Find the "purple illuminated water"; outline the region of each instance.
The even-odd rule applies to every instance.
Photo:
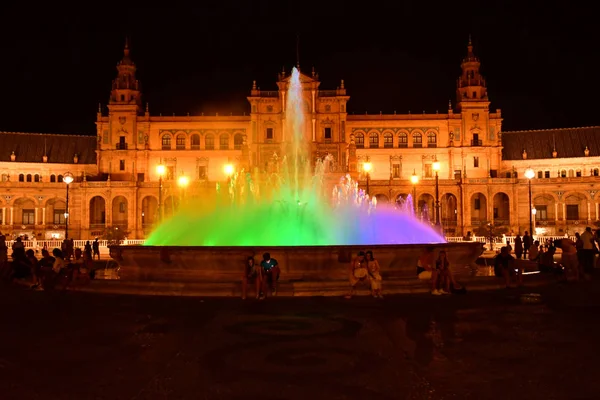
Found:
[[[306,136],[307,130],[304,123],[302,88],[299,71],[294,67],[286,99],[286,125],[284,135],[285,148],[289,151],[279,161],[279,172],[257,177],[242,170],[234,173],[228,183],[226,192],[220,190],[221,200],[209,207],[192,204],[182,209],[170,219],[159,226],[146,241],[145,245],[178,246],[299,246],[322,245],[366,245],[440,243],[446,242],[429,224],[420,222],[413,214],[413,204],[410,196],[401,205],[382,205],[369,198],[348,175],[341,177],[339,183],[330,191],[326,188],[325,177],[328,164],[332,161],[330,155],[317,162],[313,172],[310,163],[310,143],[312,138]]]

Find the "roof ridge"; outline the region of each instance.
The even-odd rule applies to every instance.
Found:
[[[531,132],[545,132],[560,131],[564,130],[583,129],[600,129],[600,126],[585,126],[581,127],[577,127],[561,128],[537,129],[529,130],[505,131],[502,131],[502,134],[512,133]]]
[[[90,135],[79,134],[69,133],[51,133],[29,132],[20,132],[4,131],[0,131],[0,135],[3,134],[29,135],[38,135],[55,136],[59,136],[63,137],[66,136],[87,137],[96,137],[97,135],[98,134]]]

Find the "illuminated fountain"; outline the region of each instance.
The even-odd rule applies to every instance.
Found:
[[[310,163],[310,142],[305,138],[304,119],[302,108],[302,90],[299,71],[294,67],[289,86],[286,113],[288,123],[286,132],[292,133],[288,143],[288,154],[281,159],[281,173],[270,173],[261,189],[250,174],[242,171],[232,174],[227,184],[226,193],[219,193],[223,198],[210,208],[191,205],[160,226],[146,241],[146,245],[173,246],[304,246],[327,245],[364,245],[444,243],[444,238],[427,224],[422,223],[414,217],[412,210],[412,200],[408,200],[409,207],[400,207],[379,205],[365,193],[349,175],[342,177],[329,197],[324,184],[325,168],[331,161],[331,155],[317,161],[313,172]]]
[[[329,155],[311,165],[311,139],[305,136],[302,91],[299,71],[294,67],[289,83],[286,108],[286,124],[283,153],[277,164],[277,172],[257,176],[246,171],[229,171],[228,183],[217,189],[217,202],[211,207],[190,204],[158,227],[146,241],[145,247],[122,247],[118,256],[124,278],[140,280],[192,280],[225,275],[238,278],[242,268],[240,263],[250,254],[257,256],[267,250],[280,261],[284,274],[296,278],[345,277],[348,263],[357,251],[370,249],[375,252],[383,269],[401,269],[414,274],[417,258],[425,244],[448,247],[450,261],[469,265],[481,252],[481,244],[446,243],[443,237],[428,224],[420,222],[414,215],[412,196],[408,197],[404,204],[392,205],[381,205],[367,195],[349,175],[344,176],[332,188],[326,184],[326,172],[332,160]]]

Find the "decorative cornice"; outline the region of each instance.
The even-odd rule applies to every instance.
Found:
[[[433,130],[434,131],[439,132],[439,125],[434,127],[355,127],[352,128],[352,132],[361,131],[366,132],[375,131],[379,131],[377,132],[382,133],[385,131],[392,131],[395,133],[402,131],[410,132],[415,131],[420,131],[425,132]]]
[[[180,133],[185,133],[188,135],[193,133],[195,134],[218,133],[227,133],[231,134],[236,133],[246,133],[246,128],[238,128],[234,129],[230,128],[224,129],[189,129],[185,130],[181,129],[159,129],[159,135],[162,135],[164,133],[169,133],[173,134]]]

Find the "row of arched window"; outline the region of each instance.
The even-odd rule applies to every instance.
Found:
[[[379,147],[380,137],[379,132],[370,132],[368,137],[369,143],[369,147],[374,148]],[[383,148],[394,148],[393,134],[394,133],[388,132],[383,133]],[[419,132],[413,132],[412,137],[412,141],[413,147],[423,147],[423,135]],[[437,134],[431,131],[427,133],[427,147],[437,147]],[[398,147],[408,147],[408,134],[405,132],[398,132]],[[361,132],[355,133],[355,141],[357,148],[364,148],[365,135]]]
[[[18,182],[42,182],[42,175],[38,174],[18,174]],[[56,182],[61,183],[63,182],[63,175],[57,175],[53,174],[49,176],[51,184]],[[2,182],[6,182],[9,178],[9,174],[2,174],[1,178]]]
[[[183,134],[175,135],[175,150],[187,150],[187,137]],[[162,136],[161,143],[162,150],[173,150],[173,136],[167,133]],[[229,149],[230,135],[226,133],[218,134],[219,149]],[[204,141],[204,150],[215,150],[215,139],[216,135],[210,134],[206,134]],[[190,150],[200,150],[200,134],[192,134],[190,137]],[[241,150],[243,143],[243,134],[239,133],[233,136],[234,150]]]

